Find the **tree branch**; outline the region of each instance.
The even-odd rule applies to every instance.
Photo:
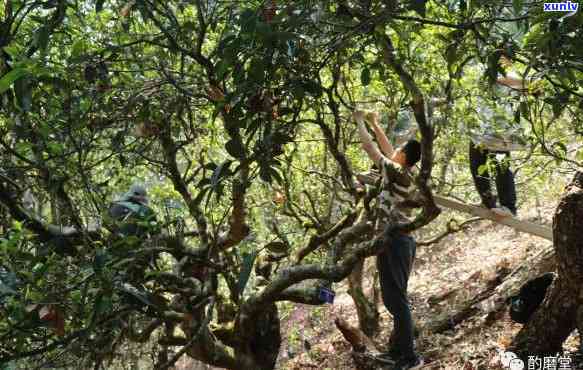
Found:
[[[405,70],[400,62],[396,58],[391,40],[386,34],[376,33],[377,43],[382,53],[384,62],[399,76],[404,88],[410,92],[413,98],[411,104],[421,135],[421,147],[422,151],[421,168],[420,174],[416,179],[416,184],[422,197],[422,212],[411,222],[397,226],[401,231],[409,232],[424,226],[436,218],[440,214],[440,210],[436,205],[431,190],[428,185],[432,170],[433,164],[433,150],[434,132],[433,128],[428,121],[425,112],[425,101],[422,93],[410,74]]]
[[[239,178],[233,182],[232,189],[232,193],[233,209],[231,213],[229,230],[225,237],[221,238],[218,243],[218,247],[220,251],[224,250],[236,245],[244,239],[248,235],[250,230],[248,225],[245,223],[246,218],[245,197],[248,186],[249,166],[247,160],[244,159],[241,163],[239,171]]]
[[[344,217],[330,229],[324,233],[311,236],[309,240],[307,245],[297,250],[293,259],[293,264],[299,264],[307,255],[311,253],[315,250],[321,245],[331,239],[337,236],[340,232],[353,224],[357,216],[357,212],[353,212],[348,215]]]
[[[430,239],[423,241],[417,241],[417,246],[426,246],[438,243],[444,238],[449,235],[465,230],[469,225],[477,221],[483,220],[479,217],[475,217],[466,220],[460,223],[456,220],[452,218],[446,225],[446,230],[439,234],[440,235],[435,236]]]

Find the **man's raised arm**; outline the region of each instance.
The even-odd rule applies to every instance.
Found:
[[[394,149],[387,137],[385,133],[382,129],[379,124],[380,119],[379,118],[379,114],[376,112],[370,112],[365,115],[366,121],[370,123],[372,127],[381,150],[385,156],[390,157],[392,154]]]
[[[368,133],[365,122],[365,113],[362,111],[356,111],[352,113],[352,118],[357,122],[358,126],[358,130],[361,141],[362,148],[365,150],[369,157],[376,165],[380,166],[381,159],[384,157],[380,150],[374,142],[370,134]]]

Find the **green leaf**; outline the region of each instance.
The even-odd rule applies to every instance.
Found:
[[[249,77],[255,82],[258,83],[262,83],[265,77],[265,71],[266,67],[265,64],[262,59],[258,58],[254,58],[251,62],[248,72]]]
[[[85,48],[85,42],[82,40],[78,40],[73,43],[73,44],[71,48],[71,57],[75,59],[79,58],[83,53]]]
[[[207,178],[204,178],[200,180],[197,185],[197,188],[200,189],[204,188],[206,186],[211,185],[211,179]]]
[[[418,13],[421,17],[425,17],[426,11],[426,0],[409,0],[409,8],[414,11]]]
[[[248,282],[252,269],[255,260],[257,256],[257,250],[250,253],[243,253],[243,259],[238,281],[238,291],[240,296],[242,295]]]
[[[288,107],[280,107],[279,112],[279,116],[282,117],[287,115],[292,114],[295,112],[292,108]]]
[[[322,94],[322,90],[321,86],[317,82],[310,80],[304,82],[303,87],[306,92],[312,95],[317,97],[321,95]]]
[[[70,297],[71,295],[71,300],[76,304],[81,304],[82,302],[82,295],[80,291],[72,291]]]
[[[32,106],[32,89],[30,85],[28,77],[17,79],[14,84],[14,89],[15,93],[18,103],[19,107],[25,112],[29,112]]]
[[[137,304],[137,300],[145,305],[150,306],[156,308],[156,306],[150,299],[150,298],[147,293],[139,290],[135,287],[129,283],[125,283],[121,286],[120,290],[126,294],[134,299]]]
[[[564,143],[560,142],[555,142],[553,145],[553,149],[558,152],[562,157],[566,157],[567,153],[568,150],[566,145]]]
[[[275,36],[281,43],[296,39],[297,37],[297,35],[295,33],[291,32],[284,32],[280,31],[275,33]]]
[[[262,22],[258,22],[255,30],[258,37],[265,42],[269,42],[270,40],[274,40],[276,39],[276,35],[273,31],[273,29],[269,24]]]
[[[243,158],[245,155],[245,151],[243,147],[241,141],[232,139],[225,144],[225,148],[228,153],[235,158]]]
[[[221,80],[226,76],[229,71],[231,63],[231,62],[225,59],[223,59],[217,64],[216,68],[217,80]]]
[[[246,131],[246,133],[248,137],[252,137],[258,130],[261,126],[263,122],[260,118],[254,120],[247,126]],[[281,116],[281,112],[280,110],[280,114]]]
[[[361,72],[360,79],[363,86],[367,86],[370,84],[371,80],[371,73],[369,68],[367,67],[365,67]]]
[[[559,117],[563,111],[565,107],[565,104],[559,99],[553,99],[552,106],[553,114],[555,117]]]
[[[203,167],[206,169],[213,171],[218,167],[214,162],[210,162],[206,164]]]
[[[93,269],[98,273],[102,271],[109,259],[109,254],[105,251],[101,249],[97,250],[93,260]]]
[[[287,252],[289,246],[285,243],[281,241],[274,241],[269,243],[264,247],[267,249],[271,252],[277,254],[282,254]]]
[[[47,48],[49,40],[49,36],[50,36],[48,29],[46,26],[41,26],[37,31],[35,37],[35,41],[37,46],[41,52],[45,52]]]
[[[245,9],[241,14],[240,18],[241,32],[244,33],[252,33],[255,29],[257,21],[257,17],[255,16],[255,12],[251,9]]]
[[[275,180],[279,185],[283,185],[283,178],[279,172],[274,168],[270,168],[270,173],[271,177],[275,179]]]
[[[292,93],[295,99],[301,100],[302,99],[305,97],[305,90],[302,86],[298,84],[299,85],[294,85],[292,89]]]
[[[520,112],[522,117],[528,117],[529,113],[529,109],[528,105],[526,101],[521,101],[519,107]]]
[[[48,152],[52,155],[61,155],[65,150],[64,146],[62,143],[58,142],[48,142],[47,144],[47,148]]]
[[[95,11],[98,13],[102,11],[104,3],[104,0],[96,0],[95,7]]]
[[[521,11],[523,7],[523,0],[513,0],[512,5],[513,3],[513,8],[516,15],[518,15]]]
[[[113,303],[111,297],[102,295],[104,294],[99,294],[96,298],[95,300],[94,307],[95,314],[98,316],[110,311],[113,307]]]
[[[23,229],[23,223],[19,221],[13,221],[12,225],[12,229],[15,231],[22,231]]]
[[[35,275],[39,276],[44,275],[47,270],[48,270],[48,265],[40,262],[38,263],[37,263],[33,266],[32,271]]]
[[[0,80],[0,94],[1,94],[7,91],[13,83],[28,74],[28,72],[23,68],[16,68],[4,75]]]

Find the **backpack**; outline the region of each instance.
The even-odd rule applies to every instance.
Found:
[[[551,272],[544,274],[525,283],[520,289],[518,294],[509,298],[510,308],[509,310],[511,319],[515,322],[524,324],[527,323],[532,315],[544,300],[549,287],[555,278],[555,274]]]

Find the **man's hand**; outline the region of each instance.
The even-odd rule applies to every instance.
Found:
[[[380,116],[378,112],[368,112],[365,116],[365,120],[369,123],[373,130],[375,134],[378,143],[381,149],[383,154],[388,157],[392,156],[393,151],[393,147],[387,137],[384,131],[380,126]]]
[[[367,114],[366,112],[365,119],[366,121],[373,125],[378,125],[378,124],[380,121],[380,116],[378,112],[368,112]]]
[[[358,128],[358,132],[360,137],[363,149],[366,151],[369,157],[375,164],[379,165],[379,162],[383,156],[382,152],[379,149],[376,144],[374,144],[373,140],[367,129],[367,126],[365,122],[366,112],[359,110],[352,112],[352,117],[357,123]],[[375,126],[372,128],[375,129],[375,133],[380,130]]]

